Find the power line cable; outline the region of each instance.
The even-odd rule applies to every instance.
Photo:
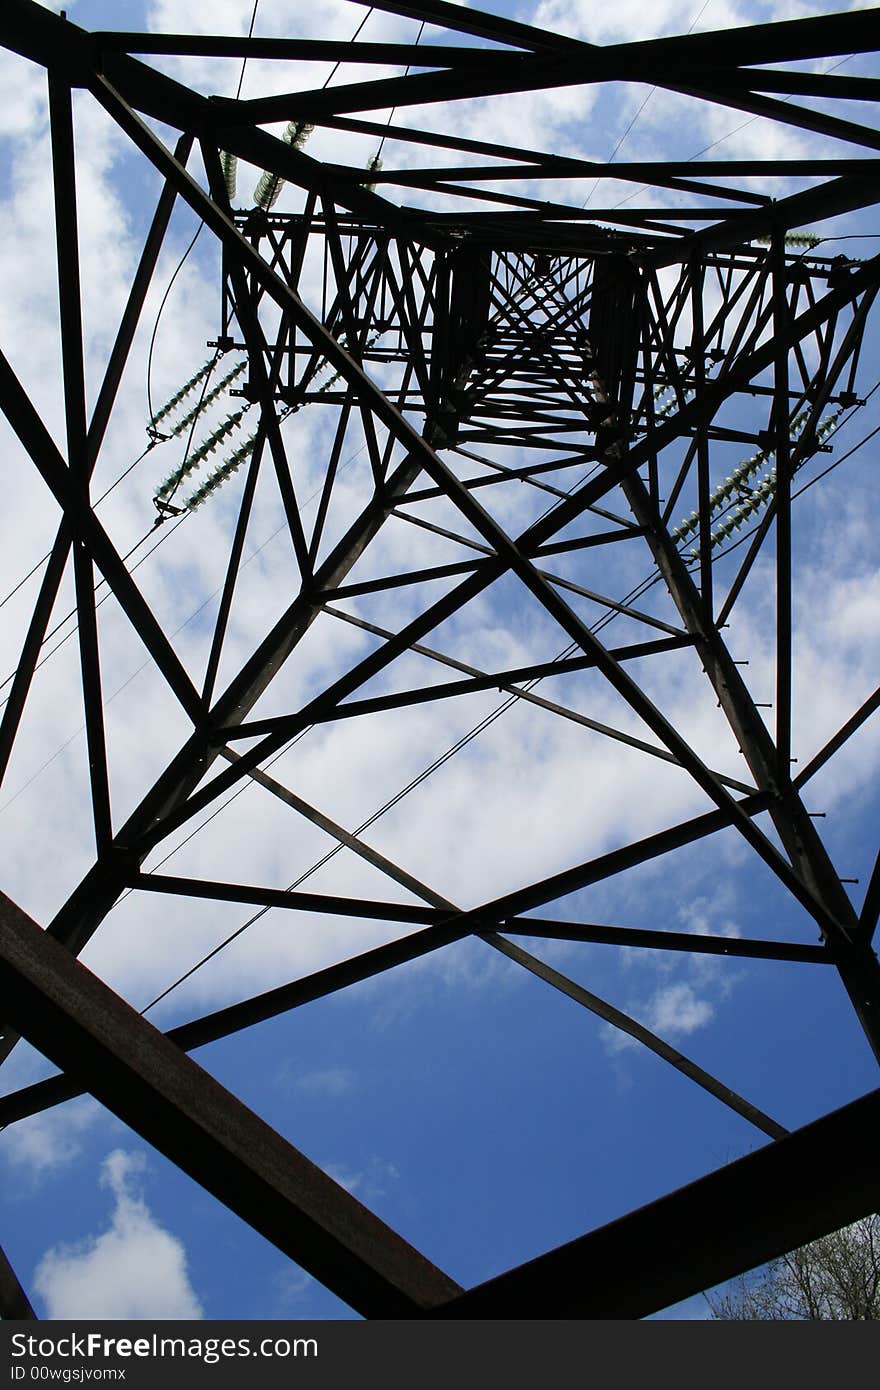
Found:
[[[519,702],[520,695],[511,695],[443,752],[373,813],[353,832],[356,837],[361,835],[477,737],[514,705]],[[148,1004],[142,1012],[146,1013],[167,997],[271,910],[271,906],[263,906]],[[293,881],[285,891],[292,892],[326,865],[346,846],[339,842]],[[555,659],[563,659],[576,649],[577,644],[572,642]],[[539,677],[527,683],[524,689],[529,691],[543,679]]]
[[[757,114],[724,135],[690,156],[683,162],[688,163],[693,162],[717,147],[756,122],[766,118]],[[633,192],[614,205],[615,211],[654,185],[643,184]],[[824,71],[823,76],[829,75],[853,59],[852,53]],[[780,104],[788,104],[794,100],[794,96],[784,97]]]
[[[124,470],[99,498],[91,505],[96,509],[105,499],[131,472],[156,445],[157,441],[151,440],[141,454],[131,463]],[[45,554],[15,585],[0,602],[1,609],[25,583],[44,565],[51,555],[51,551]]]
[[[154,554],[159,545],[183,522],[186,516],[181,516],[167,532],[163,532],[154,547],[138,560],[128,573],[132,574]],[[78,623],[36,664],[35,671],[40,669],[66,642],[75,635],[79,627]],[[45,637],[42,645],[46,644],[78,612],[75,606]],[[155,533],[155,526],[151,528],[122,558],[123,563],[131,557],[149,537]],[[0,691],[13,681],[17,673],[17,667],[0,685]],[[113,593],[109,590],[97,601],[96,608],[101,606]],[[96,594],[106,586],[107,580],[100,580],[93,592]],[[0,710],[8,703],[9,695],[0,702]]]
[[[640,118],[646,107],[657,90],[656,84],[649,91],[617,142],[606,163],[610,164],[614,162],[615,157]],[[689,36],[692,32],[712,0],[704,0],[702,6],[686,32]],[[585,208],[592,199],[603,177],[598,176],[581,207]]]
[[[877,435],[880,431],[880,424],[846,453],[827,467],[798,490],[792,494],[793,499],[799,497],[815,484],[833,471]]]
[[[357,39],[373,12],[373,7],[371,6],[358,25],[355,30],[350,43],[354,43]],[[322,90],[326,89],[329,85],[336,73],[342,65],[343,60],[339,60],[335,64],[322,85]]]
[[[414,46],[418,46],[422,37],[425,27],[426,21],[422,20],[416,37]],[[386,134],[383,134],[375,157],[377,161],[380,159],[386,138]],[[397,108],[393,106],[386,123],[386,133],[390,126]],[[411,65],[407,65],[405,70],[404,77],[408,76],[411,70]]]
[[[247,55],[243,58],[234,100],[238,100],[241,94],[243,82],[248,60]],[[253,8],[247,35],[248,40],[252,37],[259,3],[259,0],[254,0]]]
[[[179,261],[166,288],[158,309],[152,332],[149,346],[146,370],[146,389],[148,412],[148,417],[151,421],[154,417],[151,389],[152,365],[156,339],[163,312],[173,287],[204,227],[204,222],[200,221],[195,233]]]

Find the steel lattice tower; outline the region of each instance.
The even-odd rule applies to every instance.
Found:
[[[792,760],[792,496],[841,416],[859,405],[859,356],[880,280],[880,261],[823,256],[792,233],[875,204],[878,131],[835,111],[835,103],[876,101],[876,80],[803,71],[804,61],[876,50],[877,10],[602,48],[437,0],[374,7],[428,25],[425,44],[357,42],[357,60],[401,73],[245,101],[203,96],[151,65],[156,56],[201,55],[288,61],[352,62],[351,42],[88,33],[27,0],[8,0],[0,26],[5,46],[46,69],[49,87],[66,437],[59,448],[16,374],[14,343],[0,361],[0,405],[46,487],[58,526],[0,726],[0,770],[8,766],[64,572],[73,567],[78,620],[96,861],[43,932],[7,898],[0,925],[3,1056],[24,1036],[64,1073],[2,1099],[4,1125],[87,1091],[358,1311],[368,1317],[640,1317],[876,1209],[878,1091],[792,1133],[662,1039],[516,943],[522,936],[784,962],[794,976],[809,961],[836,972],[875,1055],[880,1057],[880,974],[871,942],[880,904],[879,867],[857,912],[803,797],[812,777],[877,710],[876,692],[807,764]],[[695,1183],[469,1291],[457,1285],[210,1077],[189,1052],[472,936],[632,1036],[752,1123],[773,1142]],[[322,812],[266,766],[304,730],[492,691],[679,769],[699,787],[710,810],[467,908]],[[238,456],[223,591],[198,679],[184,663],[96,511],[89,489],[176,201],[189,205],[222,250],[222,307],[213,368],[245,362],[234,390],[257,430]],[[76,960],[126,891],[151,908],[161,894],[406,925],[410,933],[162,1034]],[[587,83],[641,82],[834,138],[849,153],[793,163],[779,160],[605,163],[457,135],[454,102]],[[571,922],[567,896],[696,842],[731,826],[802,912],[801,942],[739,939]],[[86,410],[71,90],[99,104],[163,185],[94,407]],[[165,874],[150,859],[247,779],[259,782],[283,818],[302,817],[386,877],[388,899]],[[105,581],[187,727],[176,751],[153,768],[148,789],[122,816],[113,808],[94,591],[96,575]],[[277,611],[234,672],[223,665],[257,485],[274,477],[290,550]],[[445,649],[441,627],[503,585],[554,637],[529,664],[478,666]],[[653,697],[654,671],[673,654],[699,669],[742,757],[739,776],[714,769]],[[757,566],[772,575],[773,712],[766,720],[725,633],[739,596]],[[676,194],[675,206],[590,207],[530,197],[530,187],[601,176]],[[289,678],[312,631],[346,624],[369,636],[369,646],[294,700]],[[315,158],[297,135],[306,127],[390,141],[408,157],[358,168]],[[307,515],[289,431],[302,411],[332,420],[317,507]],[[229,201],[233,156],[301,191],[295,213]],[[588,671],[642,724],[643,736],[589,716],[565,690]],[[389,525],[410,529],[423,561],[388,572],[381,546]],[[654,582],[634,599],[613,590],[619,558],[637,549]],[[364,441],[355,487],[341,487],[351,431]],[[181,476],[159,496],[159,528],[179,513]],[[4,1264],[4,1313],[26,1312],[26,1297]],[[449,124],[418,129],[419,108],[449,102]],[[755,180],[798,179],[799,190],[774,199]],[[386,617],[395,594],[407,597],[397,623]],[[377,601],[373,620],[346,602]],[[291,121],[285,140],[260,127]]]

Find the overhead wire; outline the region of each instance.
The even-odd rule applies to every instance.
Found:
[[[685,163],[694,162],[710,151],[714,149],[756,122],[767,118],[760,115],[755,115],[725,134],[685,159]],[[654,185],[644,184],[615,204],[613,210],[618,209]],[[857,55],[851,54],[825,70],[822,76],[828,76],[853,59]],[[783,98],[780,104],[788,104],[794,100],[794,95]]]
[[[426,23],[426,21],[422,20],[415,40],[414,47],[418,46],[422,37]],[[377,153],[375,157],[377,161],[380,159],[387,135],[383,134],[381,138]],[[397,108],[393,106],[386,123],[386,133],[390,126]],[[411,70],[411,65],[408,64],[405,70],[404,77],[408,76]]]
[[[656,86],[652,86],[616,144],[606,163],[611,164],[629,135],[638,122],[648,104],[657,90]],[[712,0],[705,0],[686,33],[691,34]],[[583,209],[588,205],[602,180],[601,174],[595,180],[582,206]]]
[[[842,456],[836,460],[791,495],[793,499],[802,495],[810,488],[833,471],[877,435],[880,431],[880,424]]]
[[[152,364],[158,330],[164,310],[173,287],[204,227],[204,221],[200,221],[196,230],[179,261],[169,281],[159,306],[151,335],[147,358],[146,373],[146,389],[148,412],[148,418],[152,420],[154,416],[152,401]]]
[[[186,517],[182,515],[168,531],[162,533],[154,547],[138,560],[127,573],[133,574],[155,551],[162,542],[181,524]],[[78,623],[36,664],[35,671],[40,669],[78,630]],[[76,616],[77,608],[75,607],[48,632],[41,645],[45,645],[71,618]],[[121,559],[124,564],[155,531],[155,527],[151,527],[145,534]],[[17,668],[0,683],[1,691],[13,681],[17,673]],[[113,590],[107,590],[94,606],[99,607],[112,595]],[[106,584],[107,580],[100,580],[93,591],[96,595]],[[0,702],[0,710],[8,703],[9,695]]]
[[[456,755],[520,700],[519,694],[510,696],[464,734],[361,823],[352,834],[360,836]],[[231,944],[272,909],[268,904],[259,909],[148,1004],[142,1012],[146,1013],[166,998]],[[335,846],[296,878],[285,891],[292,892],[314,875],[347,846],[339,841]],[[563,659],[577,648],[572,642],[555,659]],[[523,688],[529,692],[542,678],[538,677],[527,683]],[[310,726],[297,737],[303,737],[314,726]],[[289,751],[289,746],[282,751]]]
[[[241,94],[248,58],[245,54],[242,63],[235,95],[235,100],[238,100]],[[254,2],[247,34],[248,39],[252,38],[258,8],[259,4],[259,0],[254,0]]]
[[[355,30],[350,43],[354,43],[357,39],[373,12],[373,7],[371,6],[361,20]],[[341,59],[336,62],[322,85],[321,90],[325,90],[329,85],[336,73],[342,65],[344,60]]]
[[[151,439],[147,446],[139,456],[132,461],[106,490],[103,494],[96,499],[92,506],[96,509],[132,471],[156,445],[157,441]],[[22,577],[0,602],[0,609],[4,606],[42,566],[50,558],[51,552],[50,550]]]

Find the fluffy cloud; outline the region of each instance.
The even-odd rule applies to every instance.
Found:
[[[294,1084],[298,1090],[311,1094],[334,1098],[349,1094],[353,1091],[356,1083],[356,1074],[351,1068],[331,1067],[301,1074],[296,1077]],[[282,1070],[282,1079],[286,1080],[289,1073],[289,1064],[285,1064]]]
[[[203,1311],[188,1274],[186,1252],[181,1242],[155,1220],[144,1199],[140,1185],[145,1163],[141,1156],[115,1149],[102,1164],[101,1182],[112,1194],[114,1207],[109,1227],[75,1245],[63,1245],[49,1249],[38,1264],[33,1287],[45,1303],[49,1319],[199,1319]]]
[[[707,1000],[699,998],[690,984],[681,980],[674,984],[662,987],[656,991],[651,999],[646,1021],[651,1029],[666,1038],[686,1036],[707,1024],[715,1012]]]
[[[80,1158],[84,1136],[91,1130],[101,1113],[100,1107],[91,1099],[81,1099],[59,1108],[32,1116],[7,1128],[0,1143],[0,1154],[22,1180],[31,1188],[41,1186],[45,1180]]]
[[[658,985],[650,991],[647,998],[642,997],[625,1010],[633,1018],[665,1041],[676,1041],[701,1029],[711,1022],[715,1014],[714,1006],[707,997],[698,994],[693,984],[685,979]],[[610,1056],[615,1057],[623,1053],[639,1050],[640,1046],[636,1039],[607,1023],[600,1031],[604,1046]]]
[[[596,43],[619,43],[694,32],[718,31],[743,25],[810,17],[820,8],[811,0],[657,0],[647,7],[638,0],[621,0],[613,6],[598,6],[587,0],[538,0],[530,19],[530,23]],[[865,8],[858,3],[850,8]]]
[[[356,1167],[346,1163],[329,1163],[324,1165],[324,1171],[339,1184],[351,1193],[368,1204],[373,1204],[386,1195],[389,1185],[396,1183],[400,1177],[400,1173],[395,1164],[376,1155],[371,1155]]]

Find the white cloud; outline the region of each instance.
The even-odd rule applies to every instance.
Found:
[[[83,1138],[101,1116],[101,1108],[91,1099],[83,1098],[60,1107],[27,1118],[6,1127],[0,1141],[0,1153],[31,1189],[40,1186],[51,1176],[75,1162],[81,1154]]]
[[[531,17],[530,23],[596,43],[611,44],[698,32],[725,30],[741,25],[807,17],[826,7],[815,5],[814,0],[704,0],[655,0],[648,6],[641,0],[620,0],[613,5],[597,5],[591,0],[539,0]]]
[[[369,1205],[377,1201],[386,1195],[389,1185],[397,1182],[400,1177],[400,1171],[394,1163],[371,1154],[366,1160],[357,1167],[344,1163],[332,1163],[324,1165],[324,1171],[338,1184]]]
[[[686,1036],[705,1026],[714,1017],[714,1008],[708,1000],[698,997],[692,985],[684,981],[660,987],[651,998],[646,1018],[646,1022],[651,1029],[667,1039]]]
[[[156,1221],[143,1198],[140,1181],[146,1164],[142,1156],[115,1149],[102,1164],[101,1182],[113,1193],[114,1209],[108,1228],[76,1244],[53,1247],[44,1254],[34,1275],[34,1289],[45,1302],[49,1319],[201,1319],[202,1307],[190,1281],[184,1244]]]
[[[307,1273],[293,1265],[287,1265],[278,1271],[273,1282],[278,1308],[277,1316],[282,1318],[303,1317],[304,1307],[315,1287],[315,1282]]]
[[[336,1097],[348,1094],[355,1088],[356,1075],[352,1069],[341,1067],[330,1067],[302,1074],[295,1079],[296,1088],[307,1093]]]
[[[709,998],[699,994],[691,982],[681,979],[676,981],[660,983],[636,1001],[629,1003],[625,1010],[636,1021],[668,1043],[691,1034],[706,1026],[715,1017],[715,1008]],[[637,1049],[641,1046],[635,1038],[610,1024],[605,1024],[600,1033],[607,1053],[613,1057]]]

